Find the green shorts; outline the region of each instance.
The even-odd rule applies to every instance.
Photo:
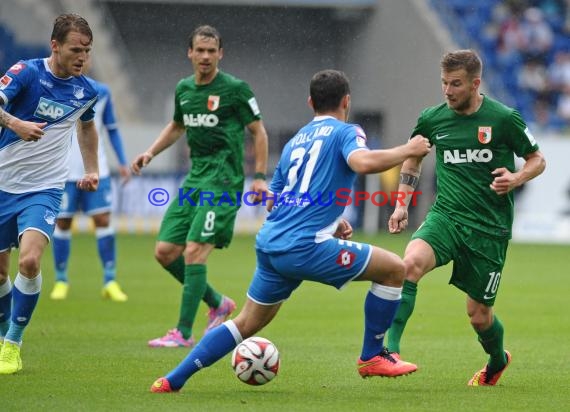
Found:
[[[468,296],[476,301],[488,306],[493,306],[498,290],[505,261],[508,244],[508,239],[492,237],[486,234],[474,230],[464,225],[460,224],[437,212],[430,211],[422,224],[412,236],[412,240],[418,238],[427,242],[432,248],[435,254],[436,262],[436,267],[443,266],[453,260],[453,270],[449,283],[466,292]]]
[[[223,191],[204,191],[196,190],[186,198],[176,197],[169,206],[162,220],[157,240],[177,244],[184,245],[188,242],[206,243],[214,244],[216,248],[223,248],[229,246],[233,237],[234,225],[239,206],[235,193]]]

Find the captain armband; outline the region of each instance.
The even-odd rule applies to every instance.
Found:
[[[408,185],[415,189],[419,181],[419,177],[413,175],[408,173],[400,173],[399,183],[402,184]]]

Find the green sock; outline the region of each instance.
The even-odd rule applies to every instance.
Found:
[[[185,270],[185,265],[183,256],[181,255],[169,265],[164,268],[177,280],[182,284],[184,284]],[[217,308],[221,303],[222,295],[215,290],[208,284],[204,295],[203,300],[209,307],[213,308]]]
[[[417,284],[409,281],[405,279],[403,286],[402,297],[401,302],[392,324],[388,331],[388,351],[400,353],[400,341],[407,322],[411,315],[414,309],[417,291]]]
[[[476,331],[478,335],[478,339],[483,348],[490,356],[488,363],[488,367],[491,373],[492,374],[504,368],[507,363],[507,360],[503,345],[504,327],[498,318],[494,316],[493,322],[490,328],[482,332]]]
[[[192,335],[192,328],[199,306],[207,287],[207,272],[206,265],[200,264],[191,264],[185,266],[185,273],[179,322],[177,327],[180,331],[186,340]]]
[[[220,306],[222,299],[222,295],[219,293],[208,284],[207,283],[206,290],[206,291],[203,297],[203,301],[211,308],[217,308]]]
[[[182,255],[165,267],[165,268],[175,279],[179,281],[179,283],[184,284],[185,270],[185,265],[183,256]]]

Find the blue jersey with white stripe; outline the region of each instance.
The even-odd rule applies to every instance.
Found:
[[[358,150],[368,150],[365,133],[359,126],[343,122],[329,116],[319,116],[301,129],[285,146],[271,182],[270,189],[275,195],[276,203],[257,236],[256,247],[267,253],[277,253],[302,248],[307,241],[319,243],[332,237],[345,208],[346,198],[352,188],[356,174],[348,165],[348,160],[351,154]]]
[[[90,121],[94,116],[93,106],[97,99],[97,93],[85,76],[62,78],[56,77],[51,71],[47,63],[47,58],[22,61],[12,66],[0,80],[0,97],[3,101],[7,112],[24,121],[47,122],[44,136],[37,142],[23,140],[12,131],[6,128],[0,130],[0,190],[12,193],[21,193],[38,191],[53,188],[62,189],[67,178],[72,135],[75,129],[77,120]]]

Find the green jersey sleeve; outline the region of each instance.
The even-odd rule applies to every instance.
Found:
[[[241,81],[236,92],[237,101],[236,108],[238,115],[244,124],[247,125],[257,120],[261,120],[261,113],[254,94],[249,85],[245,82]]]
[[[433,108],[425,108],[420,114],[417,121],[416,125],[412,131],[410,138],[411,138],[419,134],[427,138],[430,142],[430,144],[433,144],[432,137],[432,128],[431,123],[429,120],[433,111]]]
[[[513,110],[511,116],[511,129],[508,133],[509,138],[508,143],[512,151],[519,157],[523,157],[538,150],[539,148],[537,142],[525,123],[520,114],[517,110]]]

